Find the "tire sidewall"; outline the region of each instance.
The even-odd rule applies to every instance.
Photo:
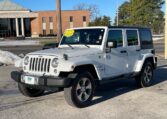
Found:
[[[140,78],[140,82],[142,87],[147,87],[151,86],[151,85],[153,81],[153,76],[154,72],[153,74],[154,70],[153,72],[153,67],[151,63],[150,62],[146,62],[145,64],[144,62],[144,66],[140,75],[141,75]],[[145,68],[148,66],[150,66],[152,73],[152,77],[149,83],[145,82],[144,78],[144,74]]]
[[[75,102],[73,102],[76,106],[81,108],[84,107],[88,106],[90,104],[93,97],[95,88],[95,84],[93,78],[90,73],[86,72],[81,72],[83,73],[79,72],[77,77],[76,78],[76,79],[73,83],[71,92],[72,100]],[[77,98],[76,93],[76,89],[77,85],[81,78],[82,79],[83,78],[88,78],[90,80],[92,87],[92,91],[90,96],[87,100],[87,101],[82,102]]]

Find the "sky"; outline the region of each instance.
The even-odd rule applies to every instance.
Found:
[[[75,6],[80,3],[95,4],[99,7],[100,11],[100,15],[105,15],[110,16],[112,20],[114,20],[116,13],[117,9],[117,5],[121,5],[124,2],[128,0],[61,0],[62,2],[62,10],[72,10],[74,7]],[[49,10],[55,10],[56,8],[56,0],[11,0],[25,7],[26,8],[31,9],[32,11]],[[164,6],[162,9],[165,10]]]

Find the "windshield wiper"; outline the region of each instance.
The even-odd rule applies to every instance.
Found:
[[[82,44],[88,48],[89,48],[91,47],[86,44]]]
[[[66,44],[72,49],[74,49],[70,44]]]

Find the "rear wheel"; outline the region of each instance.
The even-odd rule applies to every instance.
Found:
[[[136,77],[136,81],[138,86],[144,88],[142,87],[147,87],[151,85],[153,80],[153,67],[152,63],[148,62],[146,62],[143,66],[141,73]]]
[[[87,106],[91,103],[94,93],[95,88],[95,84],[92,76],[89,72],[85,72],[81,73],[82,72],[78,73],[77,77],[73,83],[73,85],[69,87],[64,89],[64,92],[65,98],[68,104],[75,107],[82,108]]]
[[[19,91],[25,96],[30,97],[36,97],[41,96],[44,92],[44,90],[40,89],[35,89],[27,86],[23,84],[20,84],[19,82],[18,87]]]

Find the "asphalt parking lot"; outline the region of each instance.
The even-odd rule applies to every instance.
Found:
[[[27,98],[20,94],[17,88],[17,84],[11,80],[10,76],[10,72],[16,69],[12,66],[0,67],[0,77],[1,75],[0,82],[0,119],[88,119],[92,118],[95,119],[154,119],[167,119],[167,61],[161,60],[159,63],[159,68],[155,71],[154,82],[153,86],[144,89],[140,89],[136,88],[135,81],[130,79],[126,79],[102,86],[101,88],[97,89],[92,105],[88,107],[83,109],[79,109],[71,107],[64,101],[63,91],[59,92],[53,91],[52,92],[48,91],[45,95],[37,98]]]

